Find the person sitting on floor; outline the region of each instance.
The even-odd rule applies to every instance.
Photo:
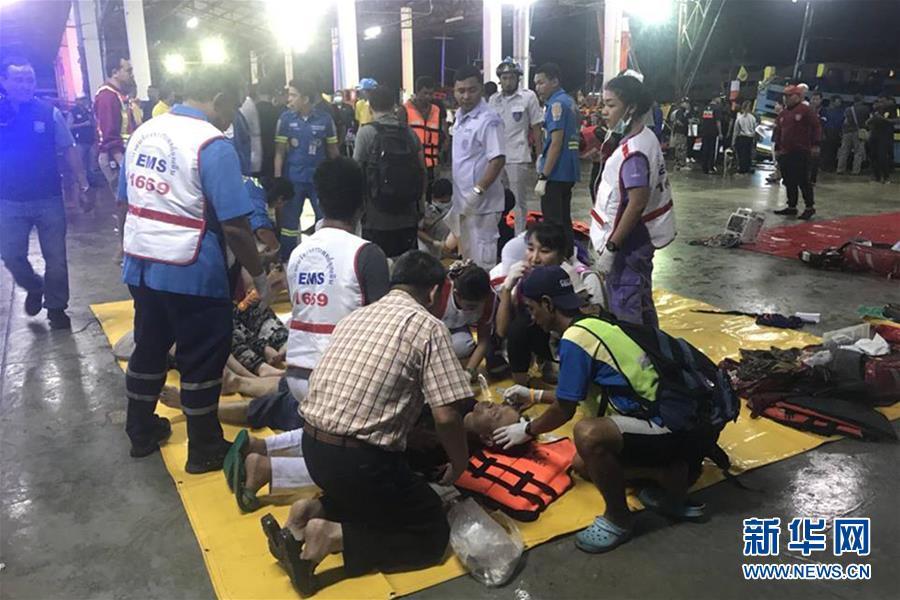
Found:
[[[438,436],[449,460],[442,470],[441,484],[451,485],[468,466],[468,446],[458,405],[473,396],[469,381],[455,354],[447,327],[427,310],[439,298],[447,273],[437,259],[416,249],[399,256],[393,267],[391,291],[381,300],[351,313],[339,323],[311,378],[309,392],[300,409],[305,420],[301,448],[311,479],[324,492],[319,498],[301,500],[292,506],[286,531],[279,528],[276,522],[263,523],[272,550],[302,596],[315,593],[318,583],[314,575],[315,566],[329,554],[343,552],[344,574],[353,578],[373,571],[390,572],[420,569],[440,563],[446,554],[450,530],[440,497],[423,479],[413,472],[404,455],[409,433],[425,405],[430,407]]]
[[[477,368],[487,353],[490,343],[493,302],[493,296],[488,275],[486,271],[469,260],[460,260],[450,266],[447,281],[443,287],[442,294],[430,311],[449,328],[454,351],[465,366],[466,371],[474,383],[477,373]],[[472,332],[475,327],[478,338],[477,345]]]
[[[457,247],[457,241],[450,229],[445,219],[451,208],[452,184],[448,179],[440,178],[431,182],[431,201],[426,204],[424,213],[419,223],[418,236],[419,241],[418,246],[420,250],[428,252],[439,259],[456,251]]]
[[[687,429],[676,428],[667,421],[683,409],[681,402],[676,407],[668,399],[672,395],[657,395],[661,377],[643,349],[616,323],[580,313],[584,301],[575,293],[567,274],[557,266],[536,268],[521,284],[524,301],[535,322],[545,331],[563,335],[559,346],[560,374],[557,390],[536,390],[516,385],[505,391],[505,398],[525,408],[534,401],[552,405],[533,421],[521,420],[515,424],[498,428],[494,435],[495,442],[506,449],[528,442],[543,433],[554,430],[573,418],[578,403],[584,402],[595,417],[584,418],[574,426],[574,439],[578,454],[576,470],[587,475],[604,497],[607,512],[576,536],[575,545],[583,551],[594,553],[609,551],[632,538],[634,517],[626,505],[625,480],[636,478],[656,480],[663,489],[647,488],[639,496],[645,505],[680,519],[700,519],[703,507],[687,502],[687,490],[699,475],[710,432],[703,426]],[[613,413],[606,417],[597,407],[594,386],[599,386]]]

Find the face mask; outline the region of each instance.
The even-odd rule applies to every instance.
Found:
[[[616,134],[623,135],[627,132],[631,124],[633,117],[633,113],[626,113],[620,121],[616,125],[613,129],[612,132]]]

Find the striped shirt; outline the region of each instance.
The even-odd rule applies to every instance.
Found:
[[[407,434],[415,423],[426,403],[432,407],[445,406],[473,396],[468,380],[453,350],[449,332],[443,323],[405,291],[395,289],[373,304],[356,310],[341,321],[332,334],[330,344],[311,376],[309,394],[301,404],[301,414],[311,426],[334,435],[349,437],[391,451],[405,451]]]

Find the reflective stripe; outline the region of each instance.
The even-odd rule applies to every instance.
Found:
[[[606,225],[604,221],[596,211],[596,210],[592,209],[590,212],[591,217],[601,225]]]
[[[299,230],[295,230],[284,228],[283,227],[280,231],[281,235],[288,237],[299,237],[300,233],[300,231]]]
[[[189,408],[182,405],[182,411],[185,415],[190,416],[201,416],[217,411],[218,407],[218,401],[217,403],[201,408]]]
[[[304,331],[312,333],[330,334],[335,330],[335,325],[331,324],[317,323],[310,323],[301,321],[293,320],[290,323],[290,328],[295,330]]]
[[[642,216],[642,222],[647,222],[657,218],[667,212],[673,208],[673,202],[670,200],[667,204],[661,207]]]
[[[205,224],[204,220],[164,212],[144,207],[129,205],[128,209],[128,213],[139,217],[171,224],[196,229],[203,229]]]
[[[158,395],[146,394],[138,394],[131,392],[126,392],[126,397],[130,400],[152,402],[156,402],[158,399]]]
[[[163,372],[155,374],[150,374],[140,373],[133,371],[129,368],[126,369],[126,377],[130,377],[136,379],[149,381],[153,381],[166,378],[167,372]]]
[[[212,388],[222,384],[222,378],[218,378],[218,379],[195,383],[182,381],[181,384],[181,389],[184,391],[198,391]]]
[[[285,136],[276,136],[273,140],[277,143],[287,143],[288,138]]]

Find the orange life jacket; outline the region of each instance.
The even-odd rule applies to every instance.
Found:
[[[544,509],[574,485],[568,471],[576,454],[575,442],[567,438],[544,444],[533,443],[523,456],[515,456],[485,449],[470,457],[467,469],[456,482],[456,486],[466,491],[476,493],[510,516],[521,521],[534,521]]]
[[[405,103],[408,125],[415,133],[422,144],[426,167],[431,168],[436,166],[438,161],[441,130],[440,113],[438,106],[432,104],[426,121],[422,116],[411,100]]]

